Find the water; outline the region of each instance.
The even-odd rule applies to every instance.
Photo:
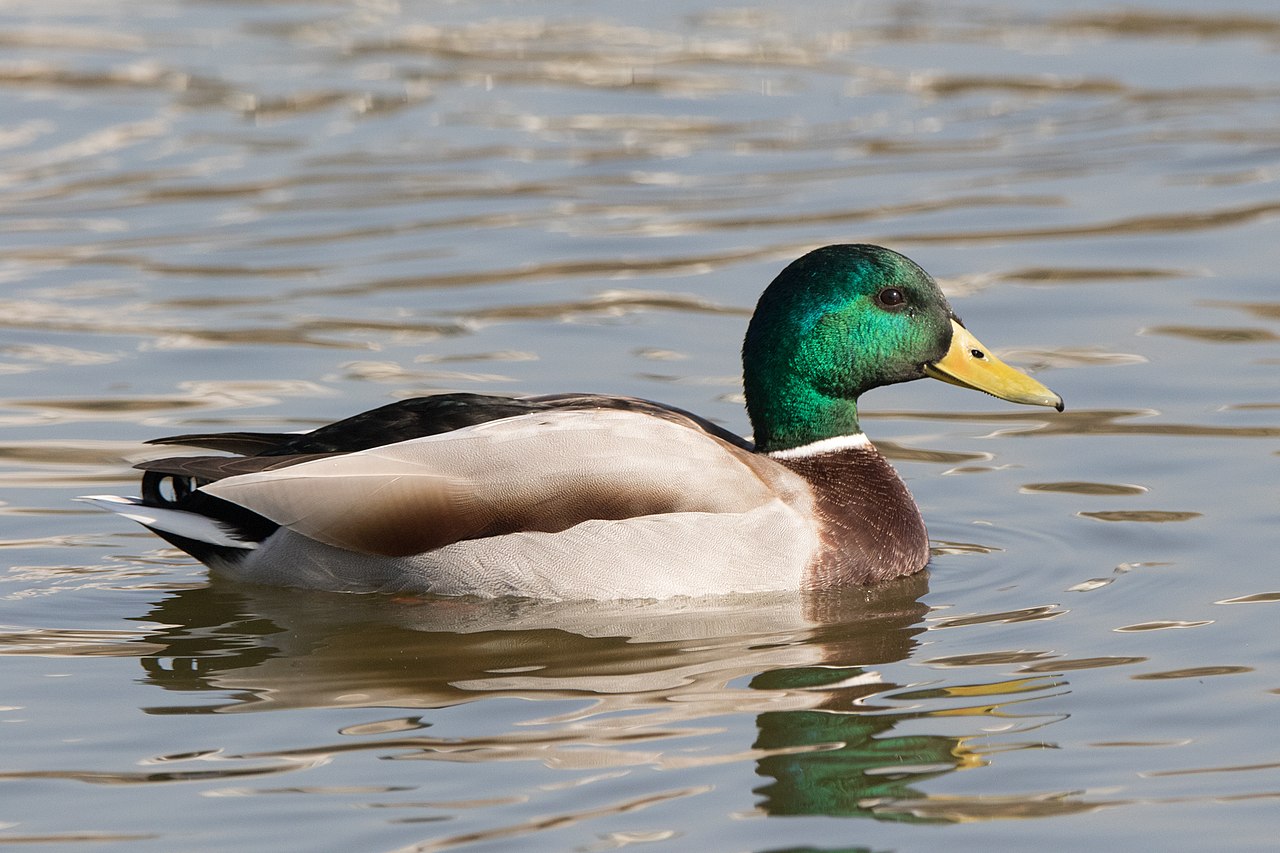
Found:
[[[1125,5],[870,3],[724,6],[697,0],[651,3],[53,3],[10,2],[0,14],[0,490],[2,708],[0,843],[72,850],[707,850],[1272,849],[1280,782],[1276,556],[1280,214],[1280,19],[1269,2],[1240,0],[1228,12],[1172,0]],[[303,429],[404,396],[435,391],[609,391],[662,399],[745,431],[736,351],[757,292],[789,259],[819,244],[854,240],[890,244],[934,271],[977,336],[1064,394],[1066,414],[1016,408],[929,381],[877,391],[864,398],[865,425],[907,478],[928,521],[936,552],[929,575],[834,596],[559,607],[353,598],[223,585],[146,533],[70,502],[78,493],[130,492],[146,438],[196,429]]]

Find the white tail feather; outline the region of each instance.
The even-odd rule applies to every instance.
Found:
[[[117,514],[151,528],[186,538],[218,546],[245,549],[255,549],[258,543],[237,537],[224,525],[217,521],[195,513],[174,509],[146,506],[138,498],[109,495],[80,496],[77,500]]]

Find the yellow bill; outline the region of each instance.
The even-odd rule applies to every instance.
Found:
[[[977,390],[1014,403],[1047,406],[1063,411],[1063,402],[1061,397],[1030,376],[1000,361],[970,332],[953,319],[952,324],[953,335],[949,349],[941,359],[924,367],[925,375],[962,387]]]

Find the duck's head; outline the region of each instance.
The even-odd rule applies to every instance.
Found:
[[[785,268],[761,296],[746,335],[743,352],[745,395],[758,449],[767,452],[800,446],[817,440],[859,432],[856,403],[858,396],[871,388],[930,376],[1013,402],[1062,408],[1061,398],[1039,382],[1000,361],[960,323],[934,279],[910,259],[895,252],[873,245],[834,245],[811,251]]]

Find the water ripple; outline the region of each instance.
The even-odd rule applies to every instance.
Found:
[[[383,849],[449,849],[486,843],[587,850],[652,842],[750,849],[959,845],[917,825],[963,822],[971,846],[998,850],[1030,837],[1018,819],[1052,817],[1081,844],[1105,849],[1157,831],[1171,813],[1228,848],[1269,842],[1274,765],[1257,759],[1276,692],[1268,608],[1214,609],[1219,631],[1186,603],[1265,604],[1280,600],[1266,577],[1276,454],[1274,242],[1280,18],[1262,4],[1227,13],[1150,0],[1122,9],[1070,10],[1052,5],[811,4],[803,16],[779,7],[393,4],[156,4],[14,5],[0,25],[0,219],[9,243],[0,261],[2,553],[7,722],[23,726],[8,756],[19,823],[0,826],[0,843],[182,847],[196,836],[219,848],[252,849],[284,824],[375,838]],[[302,428],[430,386],[603,387],[741,420],[735,356],[748,306],[783,263],[817,244],[884,241],[936,272],[954,305],[1020,365],[1061,372],[1074,407],[1061,415],[905,396],[904,410],[870,411],[937,533],[933,574],[829,599],[581,607],[326,596],[228,586],[150,537],[70,505],[72,495],[135,485],[126,460],[153,453],[140,442],[179,421],[205,428]],[[1119,807],[1123,821],[1071,818]],[[869,821],[773,820],[784,815]]]

